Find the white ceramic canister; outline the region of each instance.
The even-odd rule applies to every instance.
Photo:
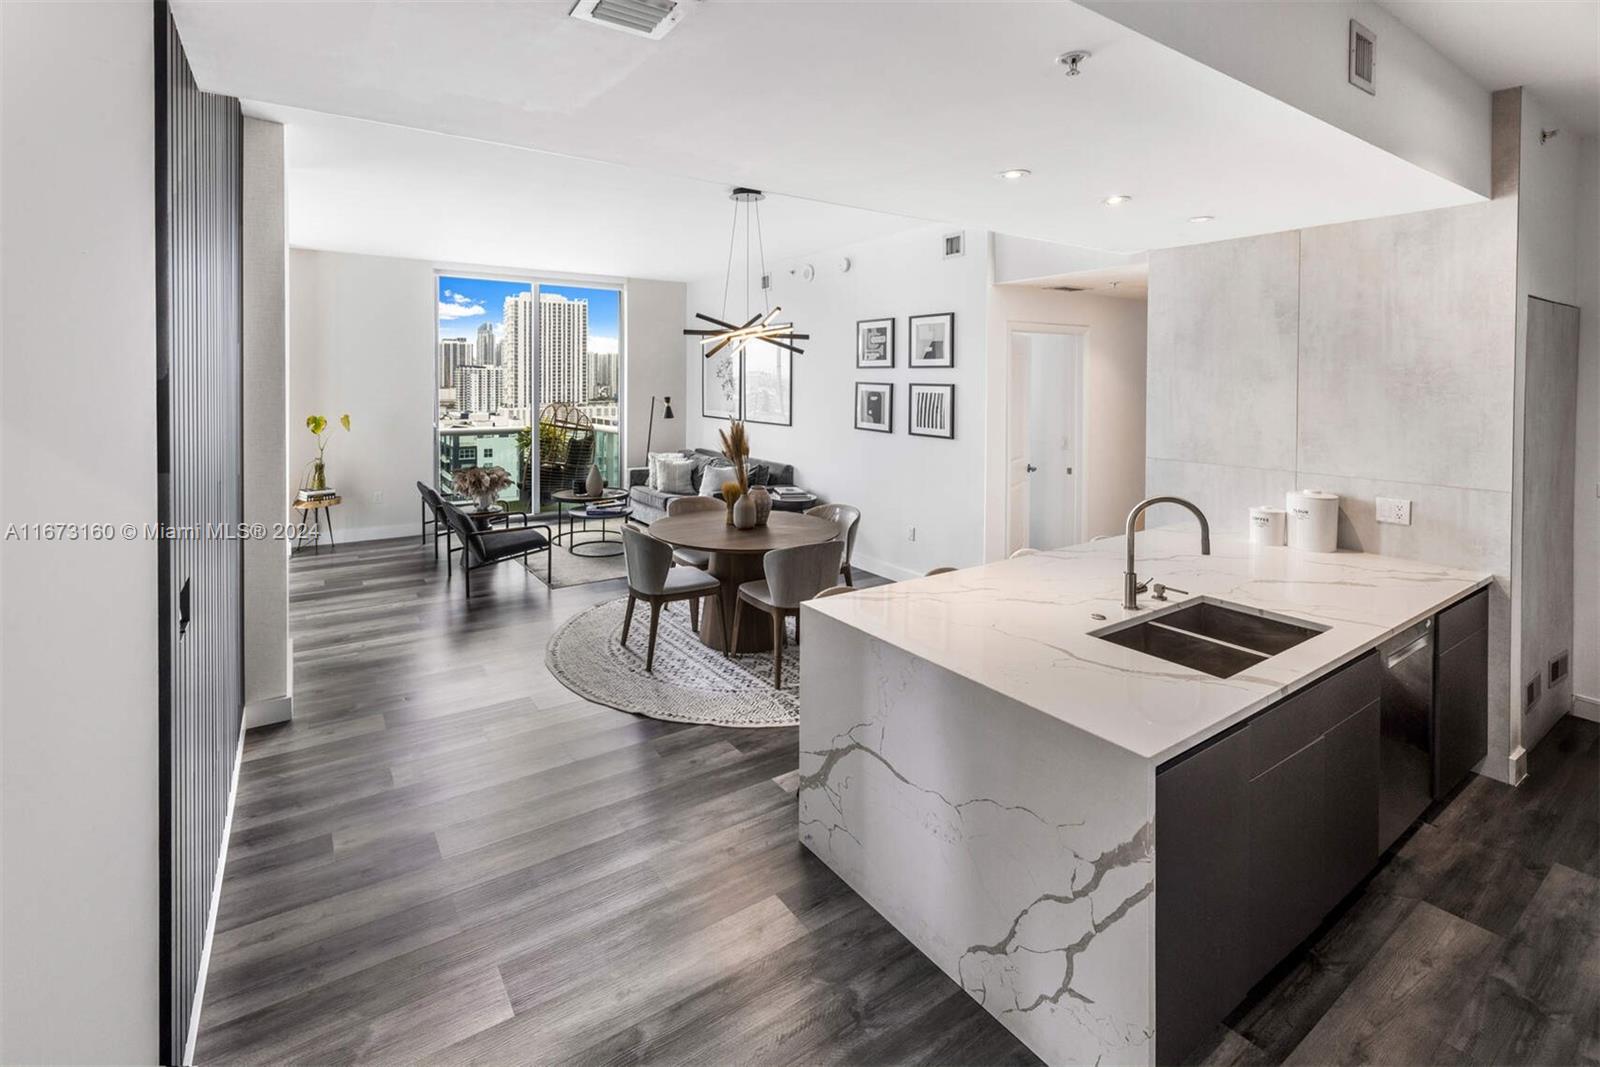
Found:
[[[1286,493],[1287,544],[1289,548],[1312,552],[1331,552],[1336,551],[1339,504],[1340,498],[1337,494],[1311,489]]]
[[[1286,537],[1286,521],[1287,513],[1285,509],[1271,506],[1258,506],[1250,508],[1249,517],[1249,541],[1252,545],[1273,546],[1284,546]]]

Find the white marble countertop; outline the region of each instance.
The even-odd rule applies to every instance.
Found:
[[[1197,527],[1175,527],[1141,532],[1137,541],[1139,577],[1187,590],[1162,605],[1141,594],[1139,612],[1121,609],[1124,539],[1119,537],[809,602],[806,607],[981,684],[1144,758],[1160,761],[1176,755],[1332,670],[1443,607],[1490,583],[1489,575],[1358,552],[1309,553],[1214,540],[1212,556],[1200,556]],[[1090,636],[1092,632],[1203,596],[1327,627],[1325,631],[1228,679],[1221,679]]]

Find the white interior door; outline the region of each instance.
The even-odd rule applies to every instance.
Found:
[[[1081,430],[1081,389],[1084,334],[1016,330],[1011,333],[1008,411],[1008,552],[1021,547],[1048,549],[1077,543],[1080,538]]]

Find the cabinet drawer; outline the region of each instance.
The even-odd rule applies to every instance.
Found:
[[[1249,742],[1248,771],[1251,778],[1259,776],[1312,742],[1380,696],[1380,671],[1375,653],[1369,653],[1290,697],[1250,721],[1247,731]]]
[[[1487,590],[1481,590],[1466,599],[1440,612],[1438,618],[1436,648],[1441,651],[1447,650],[1475,632],[1486,629],[1488,602]]]

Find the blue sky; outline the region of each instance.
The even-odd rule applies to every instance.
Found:
[[[530,283],[480,278],[440,276],[438,283],[438,325],[440,338],[474,336],[479,325],[488,322],[501,333],[504,298],[531,290]],[[574,299],[586,299],[589,304],[589,327],[592,349],[604,351],[595,344],[603,339],[610,342],[609,351],[616,351],[621,294],[615,290],[544,284],[540,290]]]

